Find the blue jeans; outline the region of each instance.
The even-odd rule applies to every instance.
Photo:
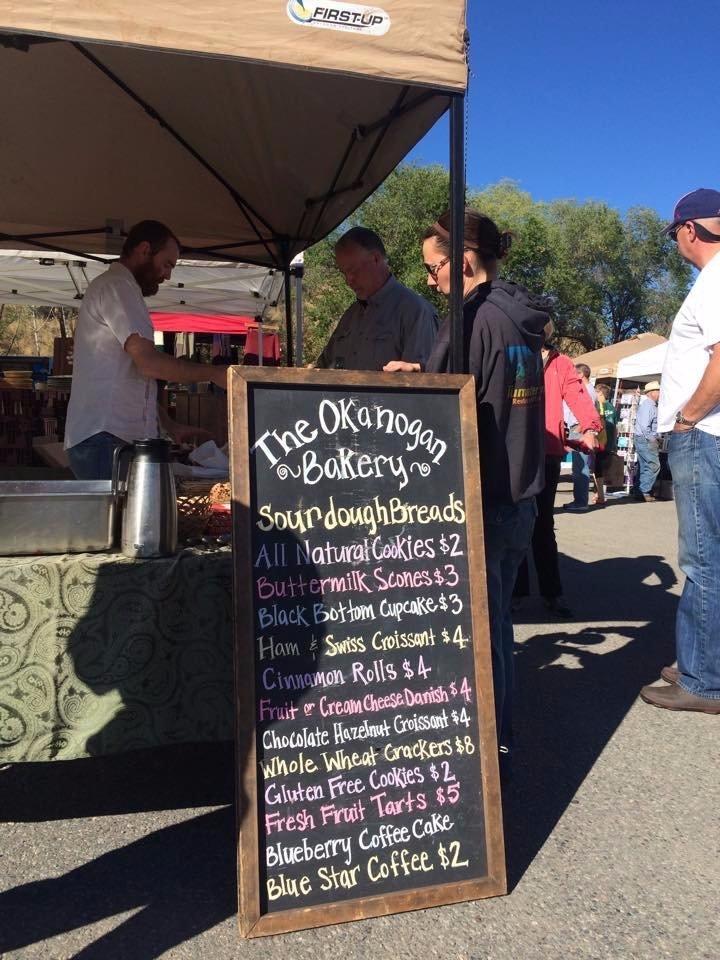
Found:
[[[676,653],[680,672],[679,685],[690,693],[713,699],[720,698],[720,438],[697,429],[670,433],[668,445],[678,523],[679,545],[679,565],[686,578],[676,617]]]
[[[580,506],[587,507],[589,503],[589,492],[591,468],[591,455],[576,450],[572,450],[572,459],[573,497],[573,503]],[[573,431],[569,433],[569,438],[575,440],[580,440],[582,435]]]
[[[642,437],[635,437],[634,442],[638,460],[638,469],[634,483],[634,492],[649,495],[652,491],[660,471],[658,440],[652,440]]]
[[[484,513],[485,557],[496,720],[499,746],[511,747],[512,739],[513,649],[514,641],[511,606],[517,571],[530,546],[537,509],[535,499],[531,498],[510,506],[486,507]]]
[[[76,478],[80,480],[112,480],[112,469],[113,455],[115,447],[123,445],[125,441],[107,432],[101,432],[94,435],[68,449],[67,453],[71,468]]]

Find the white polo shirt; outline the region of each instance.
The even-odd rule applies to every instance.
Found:
[[[714,345],[720,343],[720,251],[700,272],[674,320],[662,373],[658,413],[658,433],[665,433],[673,430],[676,413],[683,409],[698,387],[710,359]],[[720,437],[720,406],[716,406],[698,423],[696,428]]]
[[[75,332],[72,388],[68,408],[65,435],[65,449],[69,448],[100,432],[108,432],[128,442],[143,438],[153,438],[159,435],[157,411],[157,381],[141,375],[124,347],[129,337],[135,333],[153,342],[153,329],[148,309],[139,286],[131,272],[117,261],[89,285],[81,306]]]

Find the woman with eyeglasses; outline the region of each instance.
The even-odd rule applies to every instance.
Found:
[[[464,370],[475,376],[476,386],[485,542],[485,555],[496,711],[502,773],[507,775],[512,737],[513,631],[511,610],[513,589],[518,568],[530,544],[536,512],[535,496],[544,485],[544,410],[542,348],[544,327],[550,319],[546,310],[524,287],[497,279],[498,265],[511,247],[511,234],[501,232],[490,218],[473,209],[466,209],[464,217],[463,284]],[[450,294],[450,215],[447,211],[426,231],[422,243],[423,260],[428,273],[428,284],[446,296]],[[425,368],[428,372],[449,372],[450,323],[445,319]],[[393,360],[383,368],[388,372],[421,370],[420,365]]]

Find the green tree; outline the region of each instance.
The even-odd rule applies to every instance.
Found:
[[[503,229],[511,229],[515,239],[509,258],[502,264],[502,275],[546,295],[552,307],[558,337],[587,351],[650,330],[665,334],[687,290],[691,270],[679,257],[674,245],[662,235],[662,222],[654,211],[640,207],[630,210],[625,218],[605,204],[597,202],[557,201],[547,204],[535,202],[512,182],[504,181],[470,197],[475,206],[492,216]]]
[[[688,288],[691,270],[679,257],[674,244],[662,236],[659,215],[646,208],[632,208],[624,217],[606,204],[594,201],[557,200],[550,203],[537,202],[513,181],[505,180],[480,191],[468,191],[468,203],[491,216],[503,230],[511,230],[514,240],[509,257],[501,264],[501,275],[549,298],[558,337],[569,349],[588,350],[649,330],[665,334]],[[307,252],[306,263],[306,358],[315,359],[352,296],[334,266],[333,247],[339,233],[357,223],[370,227],[384,239],[393,271],[399,280],[436,303],[442,313],[447,303],[428,288],[420,254],[420,240],[426,228],[448,207],[448,172],[439,165],[423,167],[407,165],[398,168],[337,232]]]
[[[323,348],[341,315],[352,302],[353,295],[335,267],[333,247],[339,233],[335,232],[308,250],[305,256],[305,271],[303,285],[305,323],[304,324],[304,358],[306,362],[315,360]]]
[[[570,296],[564,296],[566,309],[576,307],[579,313],[571,316],[570,328],[565,332],[589,349],[606,342],[618,342],[639,333],[667,326],[668,321],[676,312],[687,290],[691,271],[680,259],[673,244],[662,235],[662,221],[653,210],[638,207],[631,209],[624,218],[604,204],[588,203],[583,205],[567,204],[551,206],[551,213],[556,216],[565,244],[563,252],[569,269],[575,274],[580,296],[575,304]],[[577,318],[585,307],[585,321],[577,325]]]
[[[421,239],[426,230],[448,208],[449,178],[447,170],[439,165],[421,167],[407,164],[394,171],[379,190],[360,208],[358,221],[378,233],[383,239],[393,272],[400,281],[424,296],[432,298],[421,256]]]

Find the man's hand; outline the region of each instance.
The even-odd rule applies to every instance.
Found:
[[[688,432],[695,428],[689,425],[676,422],[674,425],[672,432],[677,432],[681,433]]]
[[[391,373],[396,372],[421,372],[421,367],[419,363],[413,363],[400,360],[391,360],[382,368],[383,372],[387,372]]]
[[[594,431],[589,430],[582,433],[582,442],[587,449],[592,451],[596,449],[598,445],[596,436]]]
[[[141,375],[148,378],[183,383],[212,382],[223,389],[227,389],[227,367],[194,362],[176,358],[157,350],[152,341],[133,333],[126,341],[124,347]]]

